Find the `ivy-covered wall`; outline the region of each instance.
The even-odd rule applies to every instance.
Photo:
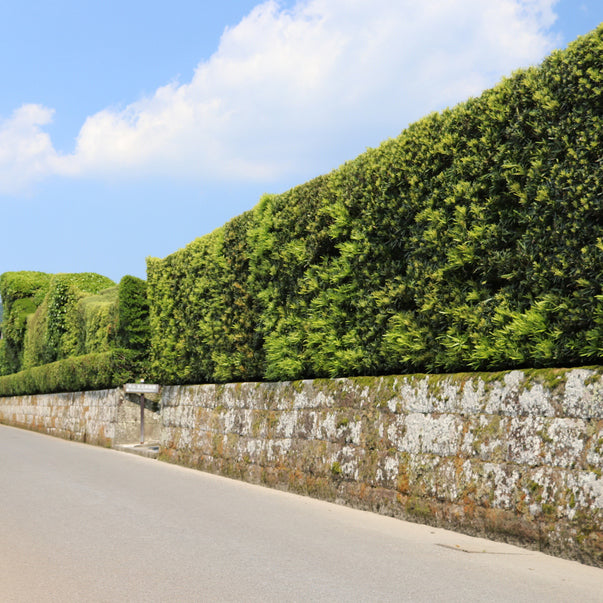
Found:
[[[603,358],[603,242],[601,236],[603,185],[601,158],[603,123],[603,30],[602,26],[560,51],[554,53],[539,66],[515,73],[492,89],[449,110],[427,116],[392,139],[328,174],[279,195],[266,195],[255,208],[164,259],[147,261],[151,325],[151,370],[162,383],[228,382],[255,379],[278,380],[316,377],[578,365],[601,362]]]

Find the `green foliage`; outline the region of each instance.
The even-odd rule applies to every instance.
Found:
[[[68,358],[44,365],[24,370],[17,373],[0,377],[0,396],[13,396],[27,394],[77,391],[112,388],[120,386],[141,376],[144,371],[136,357],[136,353],[129,350],[114,349],[108,352],[91,354]]]
[[[82,298],[78,303],[77,314],[79,322],[80,353],[86,354],[96,352],[103,352],[116,347],[128,347],[119,344],[116,339],[118,316],[118,286],[103,290],[97,295],[93,295]]]
[[[41,272],[23,271],[21,272],[7,272],[0,275],[0,293],[7,312],[12,301],[23,298],[31,298],[36,306],[41,302],[46,292],[51,276]]]
[[[562,52],[553,53],[540,67],[518,72],[478,98],[420,120],[392,139],[327,174],[279,195],[264,195],[257,207],[163,260],[148,259],[148,283],[126,275],[117,287],[107,278],[93,274],[6,273],[0,276],[2,304],[0,375],[27,368],[15,382],[46,391],[103,383],[116,373],[114,347],[129,348],[127,360],[148,358],[152,376],[165,383],[214,382],[427,371],[487,370],[597,363],[603,358],[603,242],[600,226],[603,179],[600,170],[603,126],[603,25]]]
[[[0,374],[7,374],[18,371],[22,365],[23,344],[28,318],[36,309],[42,301],[48,289],[51,276],[40,272],[23,272],[8,272],[0,275],[0,296],[2,300],[3,308],[2,325],[0,329],[4,342],[0,350]]]
[[[250,251],[246,233],[253,216],[249,212],[234,219],[222,228],[192,243],[184,249],[163,260],[148,259],[148,272],[151,333],[151,369],[156,378],[162,382],[225,381],[249,380],[261,377],[262,342],[256,329],[257,315],[254,295],[248,290],[249,257]]]
[[[118,289],[118,296],[117,313],[118,317],[117,328],[117,342],[120,347],[135,350],[141,354],[145,354],[148,350],[150,334],[149,329],[149,306],[147,296],[147,286],[145,281],[128,275],[121,279]]]
[[[115,304],[115,298],[111,299],[111,294],[98,295],[100,292],[115,285],[111,279],[92,273],[80,274],[57,274],[50,277],[46,295],[35,311],[29,318],[26,331],[23,335],[24,349],[21,367],[28,368],[87,353],[105,351],[111,347],[110,342],[111,332],[114,328],[115,318],[110,306]],[[92,301],[85,301],[94,296],[95,308]]]
[[[0,373],[7,376],[0,379],[0,395],[102,388],[119,385],[132,377],[145,377],[149,330],[148,306],[145,281],[129,276],[124,277],[118,287],[108,278],[93,273],[48,275],[41,273],[6,273],[0,276],[0,290],[4,304],[4,318],[0,343]]]
[[[218,285],[218,294],[212,319],[216,325],[214,341],[211,353],[214,366],[211,380],[222,382],[231,381],[247,381],[262,378],[263,351],[261,334],[255,329],[258,319],[256,297],[250,289],[249,271],[251,250],[247,236],[248,230],[254,219],[252,212],[247,212],[227,223],[223,228],[220,253],[224,259]]]
[[[10,373],[10,367],[8,366],[8,362],[6,352],[6,341],[0,337],[0,376],[5,375]]]
[[[284,193],[264,196],[256,208],[163,260],[148,259],[152,370],[162,382],[221,381],[259,378],[276,379],[424,371],[437,372],[598,363],[602,358],[603,290],[603,241],[600,228],[603,193],[601,158],[603,123],[603,31],[603,26],[548,58],[540,67],[517,72],[489,91],[452,109],[425,117],[392,139],[327,174]]]

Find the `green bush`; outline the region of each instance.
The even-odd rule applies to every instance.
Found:
[[[150,333],[149,332],[149,306],[147,296],[147,289],[145,281],[135,277],[127,275],[122,278],[118,286],[117,321],[117,343],[119,347],[134,350],[144,355],[148,351]]]
[[[144,372],[144,362],[148,339],[148,306],[145,281],[128,276],[123,278],[119,287],[106,277],[91,273],[50,275],[41,273],[20,272],[0,275],[0,290],[5,307],[2,328],[3,337],[0,341],[0,374],[10,375],[21,393],[27,392],[27,387],[33,387],[36,392],[69,389],[85,383],[103,388],[114,381],[119,372],[117,363],[121,357],[126,358],[128,367],[136,359],[137,372]],[[119,351],[120,348],[131,348],[128,352]]]
[[[92,273],[47,275],[42,273],[5,273],[0,278],[0,290],[5,305],[0,344],[0,374],[7,375],[1,392],[33,393],[90,388],[109,387],[131,373],[134,367],[138,376],[145,376],[149,334],[149,314],[145,281],[126,275],[117,287],[109,278]]]
[[[0,339],[0,375],[10,374],[10,368],[8,364],[6,352],[6,343],[4,339]]]
[[[116,303],[110,294],[98,295],[102,291],[116,285],[106,277],[92,273],[80,274],[59,274],[51,275],[46,293],[42,301],[28,319],[26,329],[23,334],[23,356],[20,366],[27,368],[50,363],[65,358],[91,352],[104,351],[109,348],[109,342],[114,315],[108,305]],[[97,305],[95,312],[91,303],[84,300],[94,295],[99,305],[105,305],[101,310]],[[101,323],[103,318],[107,324]]]
[[[603,242],[600,225],[603,178],[600,170],[603,126],[603,30],[602,26],[560,52],[553,53],[540,67],[517,72],[492,89],[449,110],[429,115],[390,140],[332,172],[279,195],[265,195],[255,208],[163,260],[148,258],[148,283],[127,275],[118,285],[96,274],[6,273],[0,277],[2,312],[0,374],[29,369],[2,382],[7,392],[15,382],[21,392],[109,386],[120,374],[119,357],[127,375],[130,365],[164,383],[215,382],[428,371],[489,370],[598,363],[603,358]]]
[[[223,228],[196,240],[179,253],[173,254],[161,263],[148,260],[147,271],[149,282],[164,273],[163,267],[168,266],[173,279],[161,279],[161,283],[149,290],[151,337],[151,347],[159,352],[151,356],[151,370],[161,381],[186,383],[192,380],[210,380],[214,370],[212,351],[219,333],[221,317],[224,309],[221,304],[219,284],[223,277],[225,262],[220,250],[222,246]],[[155,272],[158,267],[162,273]]]
[[[28,395],[42,393],[65,392],[115,388],[144,375],[144,368],[140,363],[135,352],[128,350],[115,349],[108,352],[71,357],[44,365],[35,367],[16,373],[0,377],[0,396]]]
[[[85,296],[78,302],[77,315],[79,323],[79,352],[84,354],[107,351],[112,348],[123,347],[117,342],[118,302],[118,286],[103,290],[96,295]]]
[[[540,67],[517,72],[492,89],[452,109],[425,117],[394,138],[328,174],[279,195],[265,195],[256,208],[163,260],[148,259],[152,370],[163,382],[222,381],[256,378],[275,379],[428,371],[484,370],[597,363],[603,358],[603,243],[600,227],[603,192],[601,161],[603,122],[603,31],[603,26],[546,59]]]
[[[50,275],[39,272],[8,272],[0,275],[0,294],[3,306],[2,325],[0,329],[4,343],[0,349],[0,374],[7,374],[18,371],[22,365],[24,339],[27,326],[28,317],[33,313],[43,300],[50,284]]]
[[[148,263],[149,295],[151,332],[151,344],[150,365],[154,378],[162,382],[225,381],[246,381],[263,378],[263,349],[261,333],[258,329],[259,320],[257,296],[250,286],[249,271],[250,241],[247,235],[250,226],[254,221],[253,212],[247,212],[209,235],[196,240],[185,248],[162,261],[149,258]]]

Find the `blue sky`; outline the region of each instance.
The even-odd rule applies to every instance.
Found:
[[[164,257],[255,205],[263,192],[277,193],[332,169],[401,130],[424,115],[476,95],[516,69],[540,62],[547,54],[595,28],[603,19],[602,0],[421,0],[312,0],[279,2],[186,0],[152,1],[25,0],[0,4],[0,249],[0,271],[99,272],[117,281],[127,273],[144,278],[146,256]]]

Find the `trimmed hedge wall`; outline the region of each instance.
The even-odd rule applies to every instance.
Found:
[[[115,341],[118,318],[118,287],[114,286],[102,291],[97,294],[84,297],[77,303],[77,324],[78,353],[84,354],[107,351],[112,348],[125,346],[121,346]]]
[[[117,330],[116,337],[117,345],[122,348],[134,350],[143,356],[147,354],[149,343],[149,309],[146,281],[126,274],[121,280],[117,292],[117,303],[115,307],[117,316],[116,325]]]
[[[108,349],[106,337],[94,332],[105,327],[98,324],[99,312],[90,312],[92,306],[81,303],[91,296],[97,296],[102,291],[115,286],[111,280],[103,276],[91,273],[80,274],[57,274],[51,276],[48,290],[42,302],[28,319],[24,342],[22,368],[29,368],[53,362],[65,358],[82,354],[86,351],[93,352],[105,351]],[[86,340],[87,336],[96,339],[96,347]],[[110,319],[105,309],[105,319]],[[86,324],[86,318],[91,320],[91,324]]]
[[[162,383],[283,379],[389,373],[483,370],[599,363],[603,357],[603,243],[601,235],[603,96],[603,30],[603,26],[546,59],[541,66],[518,72],[481,96],[413,124],[400,135],[330,173],[280,195],[265,196],[256,208],[163,260],[147,260],[151,329],[151,370]]]
[[[263,372],[263,359],[262,338],[258,323],[259,312],[257,296],[249,287],[249,259],[251,252],[248,235],[254,216],[250,211],[234,219],[208,236],[198,239],[184,249],[163,261],[149,258],[147,268],[149,298],[151,329],[151,357],[149,370],[154,377],[165,383],[181,383],[212,380],[224,381],[261,379]]]
[[[603,357],[603,240],[601,234],[603,85],[603,26],[550,57],[539,67],[521,71],[476,98],[413,124],[400,135],[332,172],[279,195],[265,195],[255,208],[163,260],[148,258],[148,282],[125,276],[118,287],[100,274],[50,275],[34,272],[1,274],[0,289],[3,304],[0,375],[29,369],[14,381],[42,391],[68,390],[75,383],[93,386],[117,373],[107,365],[115,347],[129,348],[128,358],[140,362],[135,369],[165,383],[291,379],[389,373],[485,370],[599,363]],[[92,377],[93,370],[110,372]]]
[[[9,395],[5,392],[34,393],[104,388],[123,383],[120,379],[130,378],[131,368],[139,378],[146,375],[146,357],[149,337],[148,308],[145,282],[132,276],[125,276],[117,287],[109,278],[92,273],[47,275],[43,273],[19,272],[0,275],[0,292],[5,305],[2,327],[3,337],[0,341],[0,374],[8,375],[0,387],[0,395]]]
[[[114,349],[108,352],[84,355],[65,359],[0,377],[0,396],[32,395],[39,393],[45,393],[108,389],[120,386],[127,382],[138,378],[144,370],[138,362],[136,353],[129,350]]]
[[[27,326],[27,317],[34,312],[43,300],[50,283],[50,275],[40,272],[11,272],[0,275],[0,294],[3,306],[3,313],[1,329],[2,337],[0,344],[0,375],[16,372],[21,368],[25,333]]]

